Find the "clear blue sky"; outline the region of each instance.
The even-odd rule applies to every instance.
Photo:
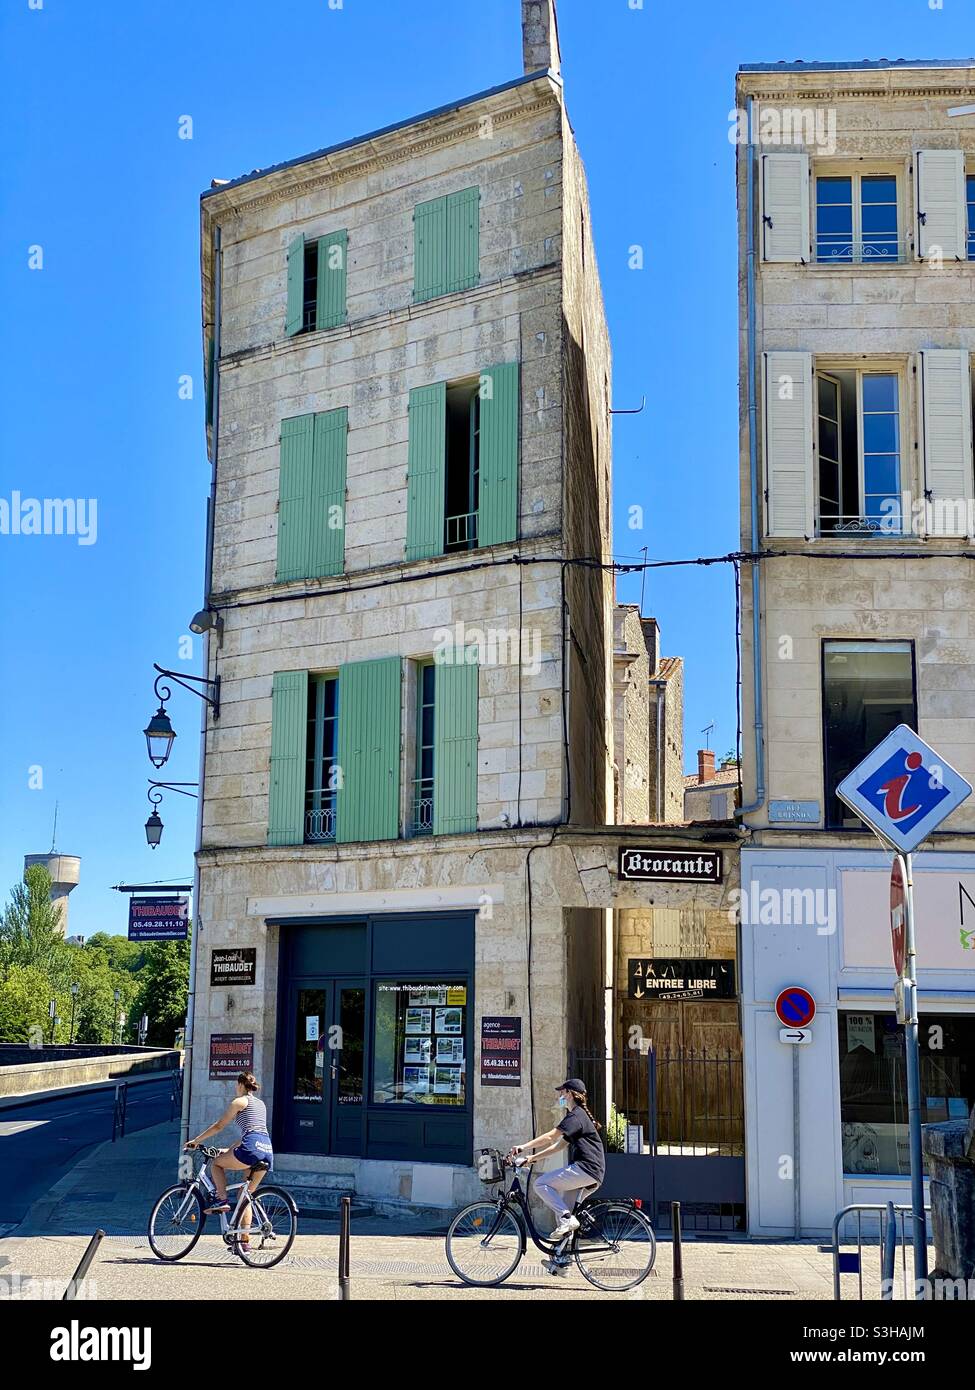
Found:
[[[173,880],[191,872],[195,803],[170,794],[163,806],[166,834],[154,854],[144,844],[146,760],[141,731],[152,710],[151,665],[180,665],[179,643],[201,598],[207,468],[204,445],[199,300],[198,196],[214,176],[229,178],[371,130],[510,79],[521,72],[519,0],[345,0],[340,10],[321,0],[42,1],[4,0],[0,22],[2,380],[6,404],[0,419],[1,496],[97,498],[97,542],[83,547],[70,537],[0,537],[0,897],[21,874],[23,854],[49,848],[55,800],[60,802],[58,849],[82,856],[82,881],[71,902],[72,931],[125,930],[124,901],[109,889],[117,880]],[[615,548],[622,557],[647,546],[653,559],[726,553],[737,545],[736,291],[733,149],[727,137],[735,68],[742,61],[966,56],[975,46],[972,0],[886,0],[881,7],[831,0],[810,7],[759,0],[630,6],[627,0],[562,0],[559,13],[567,102],[589,175],[594,228],[614,350],[616,407],[648,403],[640,417],[617,417],[615,433]],[[732,575],[723,567],[649,574],[644,605],[662,621],[664,652],[686,658],[686,746],[691,763],[702,726],[717,721],[712,744],[722,754],[735,740]],[[166,771],[174,781],[196,779],[198,701],[178,693],[169,707],[180,738]],[[198,384],[194,400],[179,400],[179,377],[189,372]],[[627,269],[629,246],[644,247],[644,271]],[[645,508],[644,531],[627,529],[632,505]],[[640,581],[625,579],[618,597],[637,601]],[[28,270],[29,247],[43,247],[43,270]],[[193,140],[178,139],[179,119],[192,116]],[[40,768],[44,786],[29,790],[30,769]]]

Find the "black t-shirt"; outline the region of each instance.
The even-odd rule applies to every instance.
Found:
[[[567,1138],[569,1149],[569,1163],[575,1165],[601,1183],[605,1175],[605,1155],[602,1142],[592,1120],[581,1107],[577,1106],[562,1119],[557,1128]]]

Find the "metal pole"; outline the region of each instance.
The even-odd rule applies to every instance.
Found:
[[[339,1250],[339,1278],[340,1300],[346,1301],[350,1300],[350,1291],[349,1268],[350,1218],[351,1198],[347,1196],[342,1196],[341,1201]]]
[[[893,1201],[887,1201],[885,1223],[883,1227],[882,1277],[881,1300],[886,1301],[893,1300],[893,1291],[895,1260],[897,1240],[896,1218]]]
[[[915,1296],[923,1299],[923,1292],[917,1292],[917,1281],[927,1278],[927,1249],[923,1178],[924,1174],[921,1137],[920,1068],[917,1002],[917,983],[912,854],[904,856],[906,872],[905,907],[906,923],[906,972],[905,987],[906,999],[905,1046],[908,1098],[912,1217],[914,1260]]]
[[[682,1259],[681,1218],[679,1201],[671,1201],[671,1217],[673,1248],[673,1301],[684,1301],[684,1285]]]
[[[62,1297],[62,1301],[70,1301],[76,1298],[78,1287],[85,1277],[100,1244],[105,1235],[104,1230],[98,1228],[92,1237],[73,1276],[69,1282]]]
[[[794,1200],[794,1236],[797,1240],[800,1236],[801,1224],[800,1155],[800,1099],[799,1076],[799,1046],[795,1044],[792,1048],[793,1096],[793,1178]]]

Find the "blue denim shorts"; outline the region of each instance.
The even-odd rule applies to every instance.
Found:
[[[247,1135],[233,1150],[233,1155],[239,1162],[252,1166],[258,1163],[267,1163],[269,1172],[273,1167],[273,1151],[269,1135],[254,1132]]]

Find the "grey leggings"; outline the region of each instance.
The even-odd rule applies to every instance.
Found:
[[[535,1181],[535,1190],[540,1200],[561,1218],[568,1214],[570,1210],[563,1194],[568,1195],[574,1201],[588,1194],[580,1189],[595,1191],[600,1184],[590,1174],[583,1172],[577,1164],[571,1164],[565,1167],[546,1173]]]

